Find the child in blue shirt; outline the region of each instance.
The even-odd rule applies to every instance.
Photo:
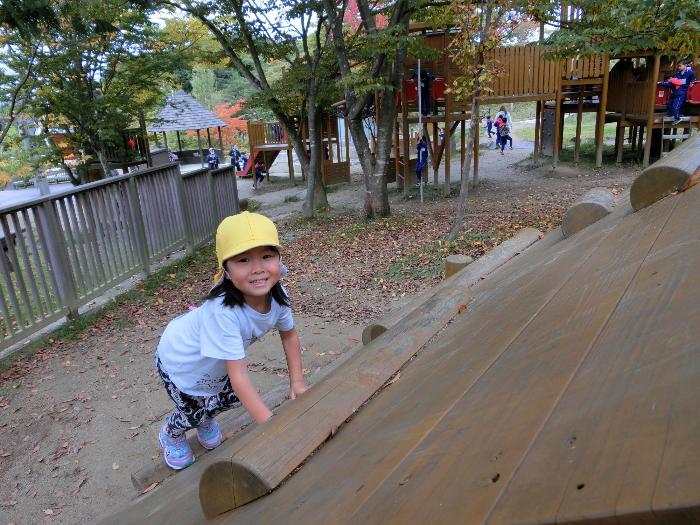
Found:
[[[188,466],[195,460],[184,433],[196,427],[199,442],[205,449],[214,449],[222,443],[222,435],[214,417],[219,413],[242,403],[257,423],[263,423],[272,415],[250,380],[245,359],[247,347],[274,327],[278,329],[288,365],[290,379],[289,398],[294,399],[308,389],[303,379],[300,341],[294,326],[289,300],[279,281],[285,269],[280,260],[278,233],[273,222],[262,215],[245,212],[225,218],[217,229],[216,244],[218,267],[214,286],[201,306],[172,320],[166,328],[158,344],[156,355],[156,367],[170,397],[175,404],[175,409],[165,420],[158,434],[166,464],[177,471]]]
[[[687,97],[688,89],[691,83],[696,80],[694,72],[689,66],[687,62],[679,62],[677,72],[673,77],[666,81],[656,83],[659,85],[670,87],[672,90],[670,98],[667,105],[667,113],[674,118],[673,125],[679,124],[681,117],[681,111]]]

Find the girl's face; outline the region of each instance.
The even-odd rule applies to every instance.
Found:
[[[225,262],[225,266],[235,287],[242,293],[246,302],[251,306],[266,304],[268,294],[274,285],[279,281],[281,272],[278,252],[272,247],[257,247],[230,258]]]

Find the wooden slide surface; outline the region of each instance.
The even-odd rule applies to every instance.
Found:
[[[219,517],[211,523],[398,524],[414,523],[515,524],[671,524],[700,523],[700,282],[700,190],[697,186],[631,214],[615,213],[545,250],[529,250],[473,288],[470,305],[404,369],[396,382],[384,389],[274,493]]]

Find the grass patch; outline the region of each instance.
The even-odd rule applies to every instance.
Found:
[[[211,245],[205,245],[194,253],[150,275],[134,288],[117,296],[107,304],[86,314],[82,314],[76,319],[35,341],[28,344],[13,354],[0,360],[0,372],[5,371],[12,367],[14,363],[21,359],[27,359],[46,347],[58,341],[73,342],[78,340],[82,334],[94,326],[95,322],[103,316],[112,312],[118,307],[128,302],[141,303],[147,304],[157,300],[154,293],[163,288],[172,289],[181,288],[186,281],[191,278],[193,266],[211,264],[212,250]],[[115,317],[115,325],[119,330],[133,325],[133,321],[123,317]]]
[[[457,254],[468,254],[474,256],[482,253],[486,249],[499,243],[501,239],[499,235],[487,232],[470,232],[452,241],[438,240],[422,245],[415,253],[394,260],[384,271],[380,272],[376,280],[380,282],[387,280],[402,282],[408,280],[429,280],[442,274],[444,267],[444,260],[448,255]]]
[[[404,213],[396,213],[389,217],[370,219],[359,219],[344,225],[325,235],[324,240],[328,242],[332,242],[339,238],[343,240],[348,239],[352,239],[376,230],[401,230],[413,224],[415,220],[412,215]]]
[[[262,207],[262,205],[260,202],[253,199],[245,199],[246,203],[246,204],[243,208],[242,206],[242,210],[251,212],[255,212],[259,211]]]
[[[581,138],[582,144],[588,140],[593,141],[595,137],[595,123],[596,115],[593,113],[583,113],[581,129]],[[575,115],[564,118],[563,146],[567,146],[570,143],[573,148],[576,131],[576,120]],[[532,141],[535,139],[535,127],[534,123],[522,126],[516,124],[516,129],[517,135]],[[606,141],[614,141],[615,137],[616,127],[615,123],[605,124],[604,135]]]

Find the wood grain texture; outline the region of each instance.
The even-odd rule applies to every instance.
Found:
[[[650,205],[666,196],[678,191],[683,191],[697,183],[700,178],[700,135],[685,141],[665,157],[659,160],[647,168],[636,178],[631,187],[630,196],[632,206],[636,211]]]
[[[611,191],[606,188],[593,188],[585,194],[568,209],[562,221],[561,229],[565,237],[569,237],[574,234],[611,213],[614,205],[614,200]]]

